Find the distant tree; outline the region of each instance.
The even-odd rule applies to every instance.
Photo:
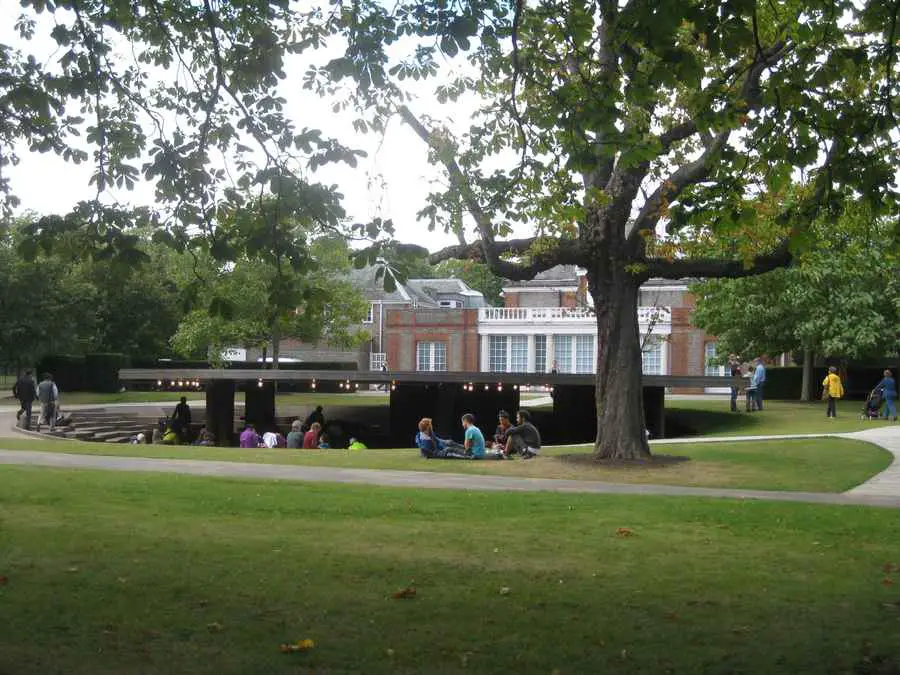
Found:
[[[811,370],[815,354],[854,358],[877,357],[897,350],[900,340],[900,242],[893,222],[883,218],[877,220],[864,205],[851,206],[837,222],[818,221],[810,228],[811,244],[798,258],[794,265],[753,278],[709,281],[695,285],[692,290],[697,295],[697,306],[692,319],[694,324],[717,336],[720,354],[737,353],[749,358],[762,354],[793,352],[803,354],[804,374],[801,398],[808,400],[812,394]]]

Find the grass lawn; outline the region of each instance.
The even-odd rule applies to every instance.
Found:
[[[900,576],[884,566],[900,561],[900,513],[894,510],[654,497],[425,491],[4,467],[0,471],[0,576],[0,672],[28,675],[331,673],[895,673],[900,666],[900,586]],[[278,644],[308,638],[316,644],[308,653],[281,654]],[[415,599],[390,599],[414,579]]]
[[[666,401],[667,426],[675,428],[684,427],[696,430],[698,435],[707,436],[798,434],[809,433],[840,433],[867,429],[877,424],[888,424],[882,421],[868,421],[858,419],[864,404],[860,401],[843,401],[838,403],[838,417],[832,421],[825,418],[825,402],[766,401],[763,412],[748,413],[744,412],[730,413],[728,399],[676,400]]]
[[[538,459],[501,462],[423,460],[415,449],[373,449],[365,451],[331,450],[251,450],[235,448],[208,448],[183,446],[139,445],[51,441],[11,438],[0,441],[3,448],[102,455],[218,460],[261,463],[502,475],[523,477],[575,479],[628,483],[645,483],[713,487],[827,492],[842,492],[864,481],[890,465],[891,454],[872,444],[847,439],[827,438],[756,442],[708,443],[689,445],[655,446],[655,452],[691,457],[691,461],[650,468],[632,467],[603,467],[563,461],[559,455],[587,453],[589,448],[548,448]]]

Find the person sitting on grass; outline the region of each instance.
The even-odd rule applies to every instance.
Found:
[[[319,438],[319,442],[318,449],[330,449],[330,445],[328,439],[327,434],[323,432]]]
[[[364,450],[368,449],[366,445],[361,441],[353,437],[352,436],[349,440],[348,450]]]
[[[470,413],[465,413],[460,420],[465,431],[464,438],[464,445],[466,453],[471,459],[481,460],[486,459],[504,459],[503,453],[497,452],[486,452],[484,436],[480,429],[475,425],[475,417]]]
[[[498,425],[496,428],[492,446],[494,450],[505,451],[507,444],[507,435],[508,429],[512,426],[510,420],[509,413],[504,410],[500,410],[498,414]]]
[[[507,432],[507,441],[505,451],[507,457],[518,452],[524,459],[529,459],[538,455],[541,447],[541,438],[538,429],[532,424],[530,413],[526,410],[520,410],[517,414],[517,425],[509,428]]]
[[[464,447],[452,440],[439,438],[434,432],[432,418],[422,418],[418,424],[418,431],[415,437],[415,444],[419,448],[421,456],[425,458],[452,459],[468,459]]]
[[[258,448],[259,444],[259,437],[253,424],[248,423],[245,428],[245,429],[240,435],[240,448]]]
[[[317,449],[319,442],[319,438],[322,428],[320,422],[313,422],[309,430],[305,433],[303,441],[303,449]]]
[[[192,445],[199,446],[204,446],[206,447],[215,445],[215,440],[213,434],[204,426],[199,432],[196,439]]]
[[[288,433],[286,441],[287,447],[291,449],[299,449],[303,447],[304,434],[301,429],[302,427],[302,423],[299,419],[295,419],[291,425],[291,431]]]

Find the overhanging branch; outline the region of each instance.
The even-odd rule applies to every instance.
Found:
[[[793,258],[786,241],[777,249],[771,253],[757,256],[750,262],[712,258],[679,259],[669,260],[652,258],[647,260],[647,273],[652,277],[670,279],[699,278],[738,278],[759,275],[789,265]]]
[[[515,281],[533,278],[536,274],[561,264],[583,264],[583,256],[576,240],[557,240],[552,247],[543,250],[543,246],[536,251],[532,250],[538,237],[491,242],[488,246],[495,261],[491,268],[498,276]],[[449,246],[429,256],[431,265],[450,259],[466,259],[486,263],[484,252],[486,245],[482,242],[469,244]],[[500,255],[513,255],[528,256],[529,263],[514,263],[501,259]]]
[[[436,154],[448,173],[451,183],[461,196],[466,208],[475,221],[479,236],[479,242],[448,247],[430,257],[432,264],[451,258],[458,258],[478,260],[487,264],[494,273],[504,278],[515,280],[529,279],[538,273],[559,264],[578,264],[577,245],[564,239],[546,251],[528,252],[535,239],[495,241],[493,224],[490,217],[482,207],[474,191],[456,160],[449,155],[445,142],[426,128],[406,105],[398,107],[401,117]],[[523,264],[503,260],[500,256],[504,254],[524,255],[527,251],[530,262]]]

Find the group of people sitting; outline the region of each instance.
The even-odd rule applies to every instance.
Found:
[[[322,406],[317,406],[302,423],[298,418],[292,422],[290,431],[285,438],[276,428],[260,435],[253,424],[248,423],[240,436],[240,447],[247,448],[275,448],[302,449],[329,449],[333,447],[325,430],[325,420]],[[349,440],[348,449],[353,450],[367,449],[366,445],[352,436]]]
[[[532,422],[530,412],[521,409],[516,416],[516,425],[512,425],[508,411],[502,410],[498,414],[498,424],[489,450],[482,431],[475,425],[475,416],[468,412],[462,416],[461,423],[464,430],[464,442],[461,444],[451,439],[440,437],[435,433],[432,418],[422,418],[418,424],[418,431],[415,437],[415,444],[424,458],[481,460],[488,459],[510,459],[517,454],[526,459],[530,459],[538,455],[541,447],[541,438],[538,430]]]

